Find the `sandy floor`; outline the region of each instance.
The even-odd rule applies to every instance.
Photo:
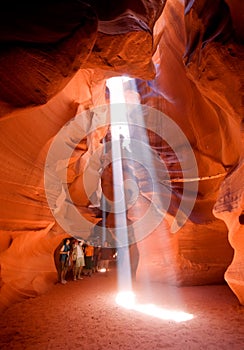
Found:
[[[0,349],[27,349],[34,350],[59,349],[66,350],[81,349],[88,350],[110,349],[114,350],[145,349],[203,349],[240,350],[244,349],[244,307],[240,306],[237,299],[227,286],[213,286],[174,288],[155,284],[145,286],[137,283],[133,286],[137,296],[137,303],[134,309],[124,308],[115,303],[115,298],[117,291],[116,270],[112,269],[107,277],[101,273],[94,274],[91,278],[85,277],[78,281],[69,281],[66,285],[56,284],[48,294],[14,305],[2,314],[0,321]],[[191,320],[176,321],[176,316],[181,315],[178,311],[185,311],[187,317],[193,316]],[[153,315],[147,315],[141,309],[149,310],[148,304],[154,304]],[[176,309],[178,313],[169,313]]]

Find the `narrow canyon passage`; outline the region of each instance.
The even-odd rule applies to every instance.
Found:
[[[0,4],[0,164],[0,350],[60,350],[201,349],[244,350],[244,109],[243,86],[244,0],[122,0],[117,2],[100,0],[79,0],[16,2],[9,0]],[[80,279],[81,265],[91,272],[94,261],[108,247],[114,249],[112,267],[108,275],[98,272]],[[75,262],[74,276],[65,276],[66,269]],[[73,245],[61,253],[67,237]],[[85,264],[78,242],[84,241]],[[103,254],[103,269],[108,257]],[[92,249],[100,252],[92,256]]]

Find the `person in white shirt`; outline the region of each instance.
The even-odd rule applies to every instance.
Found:
[[[81,276],[84,265],[85,267],[85,262],[83,248],[82,249],[83,241],[79,241],[78,243],[77,239],[74,244],[72,255],[73,263],[73,279],[75,280],[79,279],[83,279]]]

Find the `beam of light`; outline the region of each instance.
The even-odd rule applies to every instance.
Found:
[[[136,295],[131,291],[125,291],[117,294],[116,299],[116,303],[122,307],[128,309],[136,311],[146,315],[154,317],[163,320],[171,320],[177,322],[183,322],[191,320],[194,318],[193,314],[187,313],[183,311],[169,309],[160,307],[154,304],[141,304],[136,302]]]
[[[115,230],[115,234],[120,240],[119,245],[123,247],[118,249],[119,253],[118,262],[118,276],[119,290],[126,288],[131,288],[131,275],[130,260],[128,244],[128,235],[126,211],[128,207],[124,186],[127,182],[123,180],[122,149],[126,149],[126,157],[133,162],[134,160],[148,171],[151,181],[152,187],[149,191],[148,198],[152,204],[146,214],[141,211],[140,207],[136,205],[131,209],[138,218],[145,216],[146,218],[143,223],[139,220],[133,224],[135,239],[136,243],[141,240],[142,231],[150,232],[157,227],[162,220],[162,208],[167,210],[169,203],[170,195],[165,196],[165,200],[161,197],[162,190],[159,186],[158,173],[164,170],[164,174],[169,178],[167,170],[157,153],[150,147],[146,126],[144,122],[145,111],[143,114],[139,96],[134,79],[129,79],[130,87],[129,93],[124,94],[124,84],[128,83],[128,79],[123,77],[115,77],[106,81],[110,92],[110,116],[111,120],[112,154],[113,180],[115,222],[116,226]],[[131,139],[130,136],[130,123],[128,123],[127,117],[131,119],[132,127],[138,125],[136,137]],[[134,195],[138,194],[134,189]],[[168,190],[164,186],[164,191]],[[136,111],[136,115],[132,112]],[[145,197],[148,194],[144,193]]]
[[[113,180],[115,224],[115,235],[119,242],[117,242],[119,251],[119,258],[117,263],[118,277],[118,289],[126,288],[131,290],[132,286],[131,277],[131,271],[129,251],[128,238],[126,207],[126,202],[125,198],[122,160],[121,149],[121,139],[126,140],[127,146],[129,150],[129,144],[130,136],[127,118],[127,113],[123,87],[123,77],[115,77],[107,80],[107,85],[110,91],[110,111],[111,125],[112,147],[112,158]],[[119,103],[119,109],[117,108]]]
[[[132,207],[131,214],[138,218],[144,217],[143,224],[141,220],[137,220],[133,224],[136,242],[141,241],[142,231],[150,233],[157,227],[162,220],[170,205],[171,193],[171,188],[169,172],[164,162],[159,155],[150,145],[149,135],[148,132],[152,129],[150,128],[153,124],[153,129],[157,136],[160,136],[160,133],[162,125],[162,116],[157,114],[150,116],[150,111],[141,105],[140,96],[137,91],[135,79],[129,79],[125,77],[123,79],[124,84],[128,86],[125,97],[128,108],[127,112],[129,121],[127,125],[133,129],[135,133],[133,136],[133,130],[129,148],[132,149],[130,157],[132,162],[139,163],[148,173],[148,180],[151,185],[150,190],[144,185],[144,189],[140,192],[146,200],[151,203],[146,213],[142,211],[141,207],[138,204]],[[162,186],[161,179],[167,180],[167,186]],[[134,192],[137,187],[134,185]],[[154,124],[159,124],[156,128]],[[154,119],[156,115],[156,121]]]
[[[125,308],[129,309],[163,320],[171,320],[177,322],[184,322],[192,319],[193,315],[180,310],[174,310],[160,307],[152,303],[146,304],[137,303],[135,294],[132,289],[130,260],[128,244],[128,236],[126,212],[127,204],[123,185],[123,173],[121,149],[126,148],[128,159],[137,161],[148,170],[152,183],[152,196],[151,200],[155,206],[155,210],[150,212],[149,223],[149,229],[158,226],[158,216],[162,221],[162,212],[167,211],[169,203],[167,197],[171,198],[171,188],[166,188],[161,186],[159,179],[163,170],[164,178],[169,179],[168,171],[158,155],[150,146],[149,139],[147,132],[147,125],[144,121],[144,114],[134,80],[130,80],[131,89],[125,99],[123,83],[127,80],[120,77],[107,80],[107,85],[110,91],[110,101],[112,148],[113,179],[115,211],[116,235],[122,243],[118,250],[117,270],[118,274],[118,282],[119,292],[116,298],[117,304]],[[133,126],[143,126],[137,130],[136,139],[130,138],[130,123],[126,118],[130,119],[130,112],[134,110],[131,122]],[[148,229],[139,222],[134,224],[136,242],[141,240],[140,235],[142,230]],[[143,215],[138,205],[133,208],[137,218]],[[162,192],[167,194],[163,200]],[[120,142],[123,135],[123,143]],[[119,230],[122,226],[125,230]],[[143,268],[147,271],[147,265]],[[120,108],[118,110],[118,104],[120,104]],[[126,139],[126,144],[123,144]],[[154,222],[157,223],[154,227]]]

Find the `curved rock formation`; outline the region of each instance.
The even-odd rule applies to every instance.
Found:
[[[217,198],[219,187],[228,172],[238,163],[242,147],[241,142],[240,124],[243,107],[241,97],[241,78],[238,73],[242,68],[239,43],[232,37],[233,29],[231,23],[230,14],[226,5],[222,2],[218,2],[218,12],[211,2],[195,2],[188,3],[183,16],[184,8],[179,5],[175,7],[176,2],[167,2],[166,6],[162,15],[162,21],[157,22],[158,31],[162,31],[158,49],[158,73],[154,81],[147,83],[143,81],[138,82],[139,89],[142,93],[142,102],[163,111],[179,125],[186,135],[194,151],[198,166],[198,175],[195,179],[198,184],[198,195],[190,219],[194,224],[189,222],[177,233],[177,237],[172,237],[168,232],[167,223],[163,223],[153,234],[138,245],[149,247],[151,255],[141,253],[138,271],[138,276],[144,277],[146,260],[151,279],[170,281],[177,284],[193,284],[210,283],[223,280],[223,273],[230,262],[233,254],[228,244],[226,226],[217,221],[212,214],[212,210]],[[173,180],[180,176],[178,168],[179,162],[167,145],[161,144],[162,153],[161,157],[170,168],[172,179],[173,196],[177,199],[177,195],[184,185],[184,181],[180,182]],[[208,248],[206,261],[204,257],[205,244]],[[212,27],[207,24],[213,20],[217,27]],[[200,254],[195,252],[201,250],[203,261],[199,261]],[[211,254],[209,248],[213,243],[215,247]],[[158,246],[154,248],[153,241],[158,241]],[[186,31],[183,30],[185,18]],[[170,211],[170,215],[174,215],[174,211]],[[189,200],[192,193],[188,192]],[[191,248],[186,250],[188,243]],[[233,51],[229,51],[230,46]]]
[[[92,7],[88,2],[70,1],[64,1],[59,4],[55,2],[45,3],[38,1],[34,4],[24,3],[17,5],[6,1],[1,8],[0,42],[2,42],[0,70],[1,105],[4,113],[12,108],[44,104],[65,86],[80,68],[101,68],[110,71],[112,75],[117,74],[128,74],[152,78],[154,74],[154,69],[151,59],[153,49],[152,44],[152,28],[163,8],[163,2],[160,6],[154,1],[150,2],[141,0],[129,3],[125,1],[121,7],[108,6],[108,11],[104,19],[104,5],[110,5],[95,1]],[[98,18],[100,11],[103,15],[102,20]]]
[[[45,292],[57,280],[53,254],[63,238],[74,232],[76,236],[89,237],[88,228],[78,223],[77,216],[85,218],[84,222],[95,223],[99,220],[90,208],[101,178],[104,193],[113,200],[113,181],[111,167],[101,175],[103,164],[101,141],[108,131],[105,78],[125,74],[136,78],[137,94],[143,105],[164,113],[180,128],[189,142],[197,163],[197,175],[191,178],[192,169],[185,166],[186,148],[172,135],[169,143],[147,129],[153,154],[157,153],[157,171],[164,181],[163,173],[169,173],[167,191],[159,190],[153,209],[153,220],[160,222],[151,233],[150,227],[136,225],[135,236],[138,243],[131,246],[133,273],[139,279],[148,278],[167,283],[191,285],[223,282],[224,274],[229,265],[225,278],[243,304],[242,247],[241,226],[237,219],[243,209],[241,201],[243,189],[237,180],[243,166],[238,166],[242,148],[240,127],[243,114],[242,95],[242,57],[243,23],[241,15],[243,7],[241,0],[199,0],[182,2],[178,0],[158,1],[139,0],[115,2],[66,0],[60,3],[45,4],[40,1],[32,5],[18,4],[15,13],[11,1],[2,5],[0,28],[1,53],[0,64],[0,126],[1,130],[0,149],[1,168],[0,183],[1,207],[0,230],[0,243],[1,285],[0,304],[2,309],[13,302]],[[148,175],[139,165],[134,167],[127,163],[127,177],[128,195],[131,171],[138,181],[139,194],[136,206],[128,210],[128,220],[136,223],[142,214],[135,209],[146,210],[152,201]],[[57,188],[44,186],[48,166],[52,166],[59,181]],[[187,204],[195,197],[186,181],[198,184],[197,197],[192,212],[187,212]],[[62,146],[53,158],[47,158],[58,135],[64,136]],[[168,210],[160,206],[160,196],[171,197]],[[179,231],[173,235],[170,230],[176,216]],[[238,195],[238,211],[233,204],[235,190]],[[177,217],[178,210],[184,198],[186,206]],[[111,214],[107,224],[114,229],[114,219]],[[213,212],[221,184],[226,176],[218,201]],[[63,144],[70,148],[70,153],[63,155]],[[227,227],[217,217],[224,220],[228,228],[231,247],[227,240]],[[136,95],[129,86],[126,97]],[[84,185],[83,176],[86,172],[89,179]],[[235,250],[234,262],[230,265],[233,255],[232,246]],[[156,118],[155,127],[163,127]],[[237,174],[231,172],[234,168],[239,169]],[[134,130],[135,142],[138,130]],[[171,142],[178,146],[173,149]],[[226,196],[230,188],[231,194]]]
[[[44,185],[44,173],[46,157],[52,140],[66,122],[90,107],[100,106],[105,103],[105,85],[103,80],[106,76],[128,72],[137,75],[144,73],[151,77],[154,72],[152,61],[152,28],[163,7],[163,3],[159,6],[154,2],[139,1],[130,3],[124,2],[120,8],[112,6],[105,16],[103,12],[104,4],[100,2],[94,2],[92,6],[87,2],[65,1],[60,4],[56,2],[14,5],[10,2],[2,4],[1,13],[1,35],[0,39],[2,43],[0,68],[1,84],[0,108],[1,112],[1,160],[2,164],[1,181],[1,287],[1,306],[5,307],[14,301],[13,286],[16,293],[16,298],[31,296],[46,290],[44,279],[37,279],[41,271],[46,271],[50,286],[50,280],[55,281],[53,255],[56,247],[67,233],[57,225],[48,205]],[[100,139],[105,135],[103,129],[95,130],[96,122],[94,116],[88,113],[87,118],[83,118],[83,128],[88,135],[84,140],[76,141],[72,158],[69,162],[69,170],[66,184],[69,188],[70,195],[87,220],[95,223],[97,220],[87,207],[88,201],[85,193],[81,197],[82,187],[81,164],[84,160],[83,154],[90,155],[98,148]],[[16,236],[24,237],[28,234],[28,249],[22,247],[19,251],[15,242]],[[33,256],[38,256],[38,261],[49,255],[49,267],[40,263],[36,269]],[[45,236],[54,236],[51,250],[45,246]],[[61,198],[58,207],[61,213],[70,209]],[[111,37],[118,51],[115,53],[105,45],[111,44]],[[96,66],[96,71],[89,69],[77,72],[82,67],[87,67]],[[138,55],[141,42],[145,47],[145,53]],[[21,278],[16,279],[17,267],[21,266]],[[96,187],[97,176],[95,171],[93,176],[94,182],[93,188]],[[98,30],[98,16],[102,16],[99,27],[107,29]],[[44,233],[37,240],[35,236],[39,231]],[[58,170],[62,180],[62,165]],[[16,256],[11,263],[9,256]],[[100,67],[108,69],[106,74]],[[32,107],[40,104],[45,104],[41,107]],[[91,127],[94,132],[88,134]],[[35,281],[41,282],[39,287]],[[107,31],[111,27],[112,32]],[[19,242],[25,242],[24,238]]]
[[[228,228],[228,239],[235,252],[232,262],[225,273],[225,277],[226,281],[238,298],[241,304],[244,304],[244,263],[243,259],[244,247],[244,240],[243,236],[244,230],[243,224],[244,206],[244,161],[243,157],[241,162],[225,180],[221,185],[218,199],[214,207],[214,215],[224,221]]]
[[[2,47],[1,52],[0,75],[1,101],[10,106],[9,108],[24,107],[32,105],[44,104],[52,97],[62,90],[80,67],[83,62],[87,60],[96,40],[97,32],[97,18],[95,13],[89,6],[77,1],[62,2],[57,8],[57,4],[42,5],[42,3],[38,2],[32,5],[17,5],[16,12],[13,13],[9,3],[5,4],[1,12],[2,22],[1,20]],[[55,21],[63,21],[63,25]],[[11,23],[15,24],[11,27]]]

